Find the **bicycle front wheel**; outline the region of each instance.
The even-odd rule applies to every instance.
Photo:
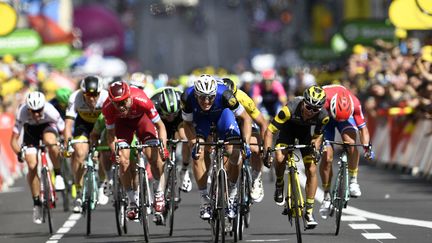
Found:
[[[170,170],[168,174],[169,175],[168,179],[168,183],[167,183],[165,192],[167,203],[168,208],[167,209],[167,214],[169,221],[169,225],[170,229],[169,230],[169,236],[173,235],[174,218],[176,203],[176,168],[174,165]]]
[[[116,226],[118,235],[121,236],[123,233],[123,229],[126,222],[125,207],[123,199],[123,191],[119,176],[119,167],[115,165],[113,173],[113,186],[114,206],[115,210]]]
[[[48,221],[49,230],[50,234],[53,234],[53,229],[51,215],[51,199],[52,201],[51,194],[51,190],[50,185],[51,181],[48,177],[50,176],[47,170],[47,168],[42,168],[41,174],[42,178],[43,188],[43,197],[44,199],[42,203],[43,217],[43,222]]]
[[[92,191],[93,188],[92,187],[93,185],[92,176],[87,173],[85,176],[85,180],[86,182],[85,187],[83,191],[85,192],[84,209],[86,214],[87,222],[86,232],[87,236],[90,235],[91,231],[91,214],[92,208],[91,206],[92,202],[92,198],[91,196],[93,192]]]
[[[226,196],[226,187],[227,189],[226,182],[226,178],[225,173],[220,173],[219,177],[218,188],[218,196],[217,209],[218,207],[217,214],[217,225],[219,226],[219,230],[218,231],[220,232],[221,242],[225,242],[225,211],[227,207]]]
[[[139,199],[140,221],[143,228],[143,230],[145,242],[148,242],[149,240],[148,218],[148,214],[147,209],[148,208],[150,204],[148,196],[148,181],[145,170],[144,168],[139,168],[138,172],[139,176],[139,188],[140,192],[139,193],[140,197]]]
[[[289,179],[290,182],[291,198],[292,205],[291,212],[295,220],[295,224],[297,241],[299,243],[303,242],[302,241],[301,231],[300,224],[300,219],[302,216],[302,209],[300,204],[301,198],[299,189],[300,187],[297,175],[297,172],[290,170],[289,174],[290,180]]]
[[[338,181],[336,190],[336,196],[333,203],[334,203],[335,208],[336,212],[336,228],[335,235],[339,234],[341,219],[343,209],[345,201],[345,192],[346,188],[345,186],[346,174],[341,171],[338,176]]]

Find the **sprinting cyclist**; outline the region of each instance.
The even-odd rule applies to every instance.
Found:
[[[267,155],[267,149],[271,147],[273,139],[273,135],[278,132],[275,147],[281,147],[292,144],[295,144],[295,140],[298,139],[299,144],[313,144],[318,150],[322,142],[322,135],[324,127],[330,119],[326,110],[321,108],[324,106],[326,95],[323,89],[317,86],[311,86],[304,91],[303,97],[296,97],[281,109],[269,125],[265,133],[263,154]],[[314,200],[318,184],[318,179],[316,171],[316,160],[312,148],[300,149],[305,167],[305,171],[307,179],[305,188],[306,194],[305,215],[306,227],[313,230],[318,224],[315,220],[313,214]],[[278,206],[285,206],[284,189],[284,174],[286,166],[284,159],[286,152],[280,150],[275,152],[275,156],[276,162],[275,166],[276,178],[274,200]],[[315,125],[314,134],[311,136],[311,127]],[[270,159],[264,158],[266,164]]]
[[[64,87],[64,88],[57,89],[55,93],[55,97],[50,100],[49,103],[51,103],[57,110],[60,114],[63,120],[64,118],[65,120],[67,105],[68,107],[68,102],[69,98],[72,93],[72,90],[68,88]]]
[[[130,149],[128,145],[131,143],[135,133],[139,141],[143,143],[153,140],[162,140],[163,147],[162,151],[154,147],[149,147],[145,148],[144,153],[151,166],[152,173],[157,185],[157,190],[154,195],[154,205],[156,221],[163,225],[163,213],[165,209],[164,188],[165,188],[164,167],[164,161],[168,158],[169,153],[166,147],[166,131],[165,126],[152,102],[143,91],[135,87],[131,87],[125,82],[116,81],[109,86],[109,99],[106,100],[103,107],[103,113],[105,117],[109,145],[114,156],[115,148],[115,143],[118,142],[120,147],[118,161],[120,164],[120,179],[129,199],[129,204],[127,210],[127,217],[132,220],[137,219],[138,213],[137,203],[139,198],[138,191],[138,184],[135,169],[135,163],[130,163]]]
[[[262,114],[256,106],[253,100],[243,91],[237,89],[237,85],[230,79],[224,77],[223,81],[226,86],[232,91],[236,98],[239,102],[245,109],[254,122],[252,125],[252,133],[250,141],[250,144],[261,144],[263,141],[264,134],[268,124],[266,120]],[[260,153],[260,146],[255,145],[251,145],[251,158],[250,162],[252,169],[252,175],[253,183],[251,192],[251,196],[254,202],[261,202],[264,196],[264,190],[262,182],[261,172],[263,164]]]
[[[11,140],[11,147],[17,155],[20,162],[24,158],[28,167],[27,181],[30,188],[33,200],[33,222],[37,224],[42,224],[42,205],[39,197],[40,193],[40,179],[37,172],[37,151],[35,147],[39,145],[40,139],[46,145],[56,145],[54,146],[47,146],[49,156],[53,164],[55,176],[55,190],[64,190],[65,186],[64,181],[60,173],[60,165],[59,161],[60,151],[57,145],[57,139],[60,132],[63,132],[65,126],[64,122],[59,113],[50,103],[46,103],[44,94],[35,90],[27,95],[25,104],[21,105],[18,110]],[[19,144],[19,138],[23,131],[23,145],[29,147],[25,150],[25,154],[21,154],[21,148]]]
[[[211,75],[203,74],[194,81],[194,85],[186,89],[182,95],[181,99],[182,105],[182,114],[186,135],[192,148],[193,168],[194,174],[200,193],[201,204],[200,211],[200,217],[203,219],[209,219],[211,215],[209,199],[207,188],[208,168],[204,162],[206,156],[206,163],[209,159],[208,148],[203,146],[196,146],[198,141],[203,142],[210,139],[211,127],[215,126],[217,139],[222,139],[226,141],[242,141],[241,133],[245,142],[244,149],[248,157],[250,154],[250,149],[248,144],[251,133],[251,121],[244,108],[237,100],[231,90],[229,90],[224,84],[219,84]],[[236,212],[235,198],[237,193],[236,185],[241,165],[241,155],[240,151],[242,146],[237,145],[233,146],[227,146],[228,160],[227,164],[228,190],[229,199],[227,216],[231,218],[235,218]],[[236,117],[242,120],[242,134],[236,121]]]
[[[166,129],[168,139],[173,139],[177,138],[183,140],[187,139],[184,129],[183,124],[183,120],[181,115],[180,98],[182,93],[179,89],[171,87],[167,87],[165,88],[161,88],[155,91],[155,94],[151,98],[152,102],[154,103],[155,107],[160,115]],[[192,187],[192,182],[189,173],[188,168],[190,161],[190,148],[185,143],[182,147],[182,168],[180,172],[180,183],[181,181],[180,189],[185,192],[191,191]]]
[[[323,87],[327,95],[326,101],[324,107],[331,114],[331,118],[325,129],[324,134],[324,139],[333,141],[335,137],[335,128],[337,128],[344,142],[352,143],[356,143],[358,129],[361,143],[370,145],[364,147],[365,158],[370,160],[374,158],[374,153],[371,146],[369,132],[366,125],[362,111],[360,102],[357,97],[352,94],[348,89],[340,85],[329,85]],[[321,218],[327,218],[331,203],[330,192],[332,173],[333,149],[332,145],[326,145],[320,166],[320,173],[323,187],[325,194],[320,210]],[[356,147],[350,147],[348,151],[349,190],[352,197],[357,197],[361,196],[361,192],[357,177],[358,173],[359,153]]]
[[[88,76],[81,81],[80,89],[71,94],[69,100],[69,104],[66,113],[64,139],[65,137],[65,146],[66,148],[69,139],[88,141],[90,133],[102,109],[103,102],[107,99],[108,95],[107,91],[102,89],[103,82],[101,78],[97,76]],[[89,152],[89,143],[74,143],[73,146],[74,151],[72,154],[72,170],[74,177],[74,187],[77,193],[72,193],[75,198],[73,204],[73,211],[76,213],[80,213],[82,209],[81,192],[83,173],[84,175],[84,161]]]

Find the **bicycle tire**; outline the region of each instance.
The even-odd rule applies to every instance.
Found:
[[[119,167],[115,165],[113,173],[113,190],[114,206],[115,210],[116,226],[117,232],[119,236],[122,236],[122,224],[121,219],[122,221],[121,211],[121,207],[122,201],[121,203],[122,197],[121,186],[119,176]]]
[[[44,199],[42,207],[43,207],[43,219],[44,223],[46,218],[48,222],[49,232],[51,234],[53,234],[53,229],[51,215],[51,195],[50,184],[49,186],[50,181],[48,177],[50,175],[49,174],[46,168],[42,168],[42,173],[41,171],[42,176],[44,192]]]
[[[218,199],[217,192],[217,186],[216,173],[214,170],[211,175],[211,181],[209,193],[210,198],[211,212],[211,216],[209,220],[210,226],[211,224],[213,242],[218,242],[219,236],[219,225],[217,221],[217,197]]]
[[[219,183],[218,190],[218,214],[217,219],[220,231],[221,241],[223,243],[225,242],[225,212],[227,205],[226,198],[226,194],[227,192],[225,191],[226,185],[226,180],[225,173],[221,173],[220,175],[219,173],[219,180],[218,185]]]
[[[149,204],[148,194],[147,189],[148,189],[147,184],[146,173],[144,168],[139,168],[138,170],[139,176],[139,180],[140,194],[139,192],[140,197],[139,201],[140,207],[139,205],[140,215],[140,221],[143,228],[144,238],[145,242],[149,242],[148,216],[147,212],[147,208]]]
[[[251,217],[250,210],[250,206],[252,201],[251,196],[251,188],[252,176],[249,168],[246,168],[245,172],[246,178],[245,184],[246,184],[245,190],[247,191],[245,192],[246,198],[246,205],[247,213],[245,213],[244,218],[244,224],[246,228],[249,228],[250,224]],[[240,240],[242,240],[241,238]]]
[[[62,158],[61,161],[61,170],[63,177],[65,185],[65,189],[61,191],[61,193],[63,201],[63,211],[65,212],[69,212],[70,210],[70,206],[71,186],[71,178],[70,171],[67,164],[67,160],[64,158]]]
[[[167,212],[169,220],[169,228],[170,226],[169,232],[169,236],[173,236],[174,222],[175,209],[176,187],[176,167],[174,166],[170,168],[169,176],[169,180],[167,184],[167,190],[169,194],[165,194],[169,200],[168,207],[168,212]]]
[[[86,185],[85,183],[86,188],[83,190],[85,193],[84,208],[86,215],[86,224],[87,222],[86,230],[86,234],[87,236],[90,235],[91,231],[91,214],[92,206],[91,208],[92,201],[91,203],[92,197],[93,181],[92,176],[91,176],[88,171],[85,176]]]
[[[301,230],[300,225],[300,218],[302,214],[301,208],[299,204],[299,198],[300,198],[298,189],[299,187],[297,178],[297,172],[292,169],[289,169],[290,179],[290,184],[292,195],[291,194],[292,206],[292,210],[294,215],[295,222],[296,234],[297,242],[300,243],[302,242]]]
[[[346,190],[345,186],[346,174],[344,173],[344,169],[341,169],[339,176],[338,174],[339,179],[336,192],[337,193],[335,201],[336,211],[336,228],[335,235],[338,235],[340,230],[340,226],[342,213],[344,205],[345,191]]]

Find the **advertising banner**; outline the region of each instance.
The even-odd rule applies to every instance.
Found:
[[[36,50],[41,44],[41,39],[39,35],[36,31],[29,29],[17,29],[8,35],[0,37],[0,55],[10,54],[15,55],[21,54],[30,53]]]

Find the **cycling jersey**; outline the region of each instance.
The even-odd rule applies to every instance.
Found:
[[[144,92],[143,90],[134,87],[130,87],[130,96],[132,104],[127,114],[123,116],[114,106],[110,100],[108,99],[104,102],[103,106],[102,111],[105,117],[107,129],[113,129],[115,126],[116,119],[133,119],[140,118],[145,115],[154,123],[158,122],[161,119],[154,105]]]
[[[66,112],[66,107],[62,107],[58,101],[57,98],[54,98],[50,100],[49,103],[53,105],[60,114],[63,120],[64,118],[65,120]]]
[[[24,125],[29,125],[34,126],[42,124],[48,124],[52,127],[61,132],[64,130],[65,126],[64,120],[61,117],[59,113],[51,103],[46,103],[44,107],[42,116],[39,121],[34,120],[31,114],[27,105],[25,104],[20,107],[16,115],[16,119],[15,124],[13,130],[14,133],[19,134]]]
[[[243,91],[238,89],[235,95],[235,96],[239,102],[245,109],[248,114],[254,119],[256,119],[261,113],[257,107],[256,106],[253,100]]]
[[[190,87],[185,90],[181,97],[182,117],[184,121],[193,122],[194,124],[197,135],[207,138],[210,133],[210,127],[216,124],[219,139],[228,139],[240,137],[240,130],[234,116],[239,116],[244,111],[244,107],[237,100],[231,90],[229,90],[224,84],[218,84],[217,87],[216,97],[209,111],[203,111],[199,105],[194,93],[194,87]]]
[[[175,133],[178,129],[179,125],[181,124],[183,120],[180,112],[179,111],[173,121],[168,121],[162,117],[161,118],[165,126],[167,134],[167,138],[169,139],[173,139],[175,137]],[[165,88],[161,88],[157,90],[156,90],[154,95],[151,98],[152,101],[154,105],[158,112],[159,113],[163,112],[162,111],[161,107],[163,100],[163,95],[162,93]],[[178,101],[180,101],[180,98],[182,93],[179,89],[175,88],[173,89],[175,90],[177,97]]]
[[[286,99],[286,93],[281,83],[276,80],[272,82],[272,89],[268,91],[265,89],[265,85],[264,81],[261,83],[254,85],[253,90],[253,96],[251,97],[261,97],[262,99],[261,103],[263,107],[267,110],[268,114],[273,117],[276,115],[277,111],[280,106],[281,105],[279,101],[281,98]]]
[[[71,94],[69,99],[69,103],[68,107],[66,111],[66,118],[75,119],[79,117],[86,122],[93,124],[97,119],[102,110],[103,103],[108,97],[108,93],[105,89],[101,91],[95,105],[94,109],[90,108],[85,101],[83,93],[80,89]]]
[[[324,107],[328,112],[330,109],[330,105],[332,97],[341,90],[345,90],[348,91],[353,101],[354,105],[354,109],[353,116],[356,124],[359,129],[367,125],[366,124],[362,110],[361,104],[357,97],[344,87],[340,85],[325,85],[327,86],[323,86],[323,88],[326,93],[326,101]]]

